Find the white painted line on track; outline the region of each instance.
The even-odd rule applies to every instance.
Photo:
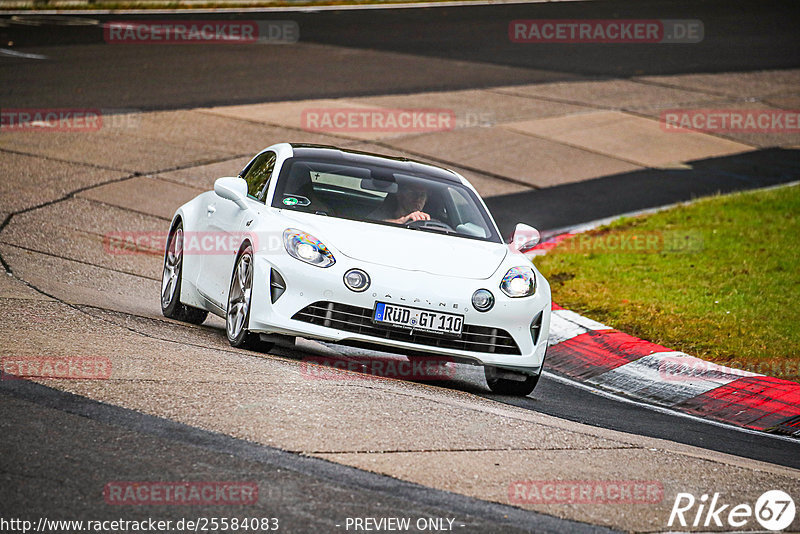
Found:
[[[543,370],[542,375],[557,382],[582,389],[596,395],[620,402],[632,405],[667,415],[670,415],[716,426],[748,434],[771,438],[795,444],[800,443],[800,439],[782,435],[753,430],[717,421],[696,416],[682,412],[642,402],[637,401],[602,390],[592,386]]]
[[[0,55],[29,59],[44,60],[50,59],[47,56],[36,54],[19,52],[11,49],[0,48]]]

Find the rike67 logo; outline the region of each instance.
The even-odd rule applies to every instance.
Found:
[[[730,504],[722,500],[719,493],[715,493],[709,498],[709,494],[704,494],[698,499],[690,493],[678,493],[669,518],[668,526],[693,527],[705,528],[726,526],[741,529],[754,527],[753,519],[764,529],[771,531],[781,531],[790,526],[794,520],[796,512],[795,504],[791,496],[780,490],[771,490],[762,494],[756,501],[754,506],[748,503]]]

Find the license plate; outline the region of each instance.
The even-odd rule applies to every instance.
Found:
[[[378,324],[415,331],[421,331],[447,335],[461,336],[463,324],[463,316],[435,311],[380,302],[376,302],[372,320]]]

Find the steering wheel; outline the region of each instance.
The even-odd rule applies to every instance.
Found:
[[[443,231],[455,233],[455,231],[452,227],[445,223],[437,219],[432,219],[428,220],[422,220],[410,221],[404,225],[409,228],[420,229],[427,229],[437,231]]]

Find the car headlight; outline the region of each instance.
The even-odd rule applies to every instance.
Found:
[[[528,267],[512,267],[505,275],[500,285],[500,289],[508,296],[514,298],[531,296],[535,291],[536,287],[535,275],[532,268]]]
[[[335,258],[325,245],[313,236],[304,232],[291,228],[285,230],[283,236],[284,245],[287,252],[293,257],[301,261],[320,267],[329,267],[335,264]]]

